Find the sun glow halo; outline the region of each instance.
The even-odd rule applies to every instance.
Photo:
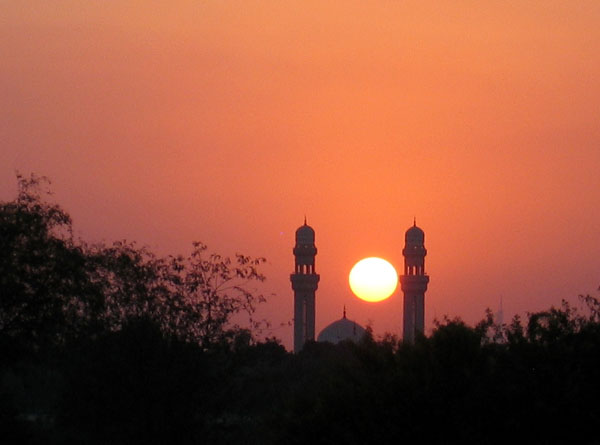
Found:
[[[355,264],[350,273],[349,278],[350,287],[353,293],[362,300],[370,302],[376,302],[381,301],[391,296],[397,287],[398,279],[397,273],[393,266],[387,261],[383,259],[375,257],[370,257],[361,260]]]

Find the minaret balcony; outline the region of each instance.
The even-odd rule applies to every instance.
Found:
[[[320,278],[319,274],[291,274],[290,279],[292,283],[292,287],[294,291],[313,291],[317,289]]]
[[[427,290],[427,286],[429,281],[429,275],[400,275],[401,288],[403,292],[412,293],[423,293]]]

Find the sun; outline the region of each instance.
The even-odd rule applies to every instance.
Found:
[[[353,293],[362,300],[370,302],[379,302],[391,296],[397,287],[398,279],[397,273],[393,266],[387,261],[383,259],[375,257],[370,257],[361,260],[355,264],[350,273],[349,278],[350,287]]]

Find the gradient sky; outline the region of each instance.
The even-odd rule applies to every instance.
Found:
[[[502,296],[506,318],[560,304],[562,297],[576,303],[578,293],[597,294],[600,269],[600,1],[586,1],[322,1],[197,0],[104,2],[92,1],[0,0],[0,199],[13,199],[16,190],[15,171],[50,176],[56,200],[73,215],[76,232],[88,241],[131,239],[164,254],[188,252],[194,239],[223,254],[240,253],[268,257],[266,292],[275,294],[260,311],[276,328],[271,333],[291,346],[292,327],[276,327],[292,318],[292,294],[289,278],[293,265],[294,232],[306,216],[316,231],[320,285],[317,295],[317,331],[341,316],[344,303],[352,320],[372,325],[376,334],[401,333],[402,305],[400,292],[383,303],[364,303],[352,296],[346,279],[353,264],[365,256],[382,256],[400,269],[405,232],[415,216],[426,234],[427,272],[432,276],[426,298],[426,327],[431,329],[433,317],[460,316],[471,324],[483,318],[485,307],[496,309]]]

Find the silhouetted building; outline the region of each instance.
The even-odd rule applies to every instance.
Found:
[[[290,277],[294,294],[294,352],[299,352],[307,341],[315,341],[315,295],[320,278],[315,269],[315,258],[317,251],[315,244],[315,233],[312,227],[308,226],[305,219],[304,224],[296,230],[296,242],[293,251],[295,259],[295,271]],[[405,232],[405,245],[403,250],[404,262],[404,274],[400,276],[401,287],[404,296],[403,341],[413,343],[417,332],[424,333],[424,297],[430,277],[425,272],[425,257],[427,253],[424,244],[424,231],[417,227],[416,222]],[[336,343],[345,340],[359,341],[366,332],[364,328],[353,321],[346,318],[346,312],[344,308],[343,318],[330,324],[321,331],[318,337],[318,341]]]
[[[407,342],[413,343],[417,332],[424,333],[424,297],[430,277],[425,272],[425,257],[427,253],[424,244],[424,232],[416,225],[416,220],[414,225],[407,230],[405,236],[405,246],[403,250],[404,262],[404,274],[400,276],[401,288],[404,294],[403,340]]]
[[[349,340],[357,342],[363,337],[366,332],[364,328],[355,322],[346,318],[346,311],[344,307],[343,318],[331,323],[320,332],[317,339],[318,342],[329,342],[335,344],[339,343],[340,341]]]
[[[296,242],[293,252],[295,259],[295,271],[290,277],[294,294],[294,352],[299,352],[307,341],[315,339],[315,295],[320,277],[315,270],[315,257],[317,253],[317,249],[315,245],[315,233],[313,229],[306,224],[306,217],[303,225],[296,230]]]

